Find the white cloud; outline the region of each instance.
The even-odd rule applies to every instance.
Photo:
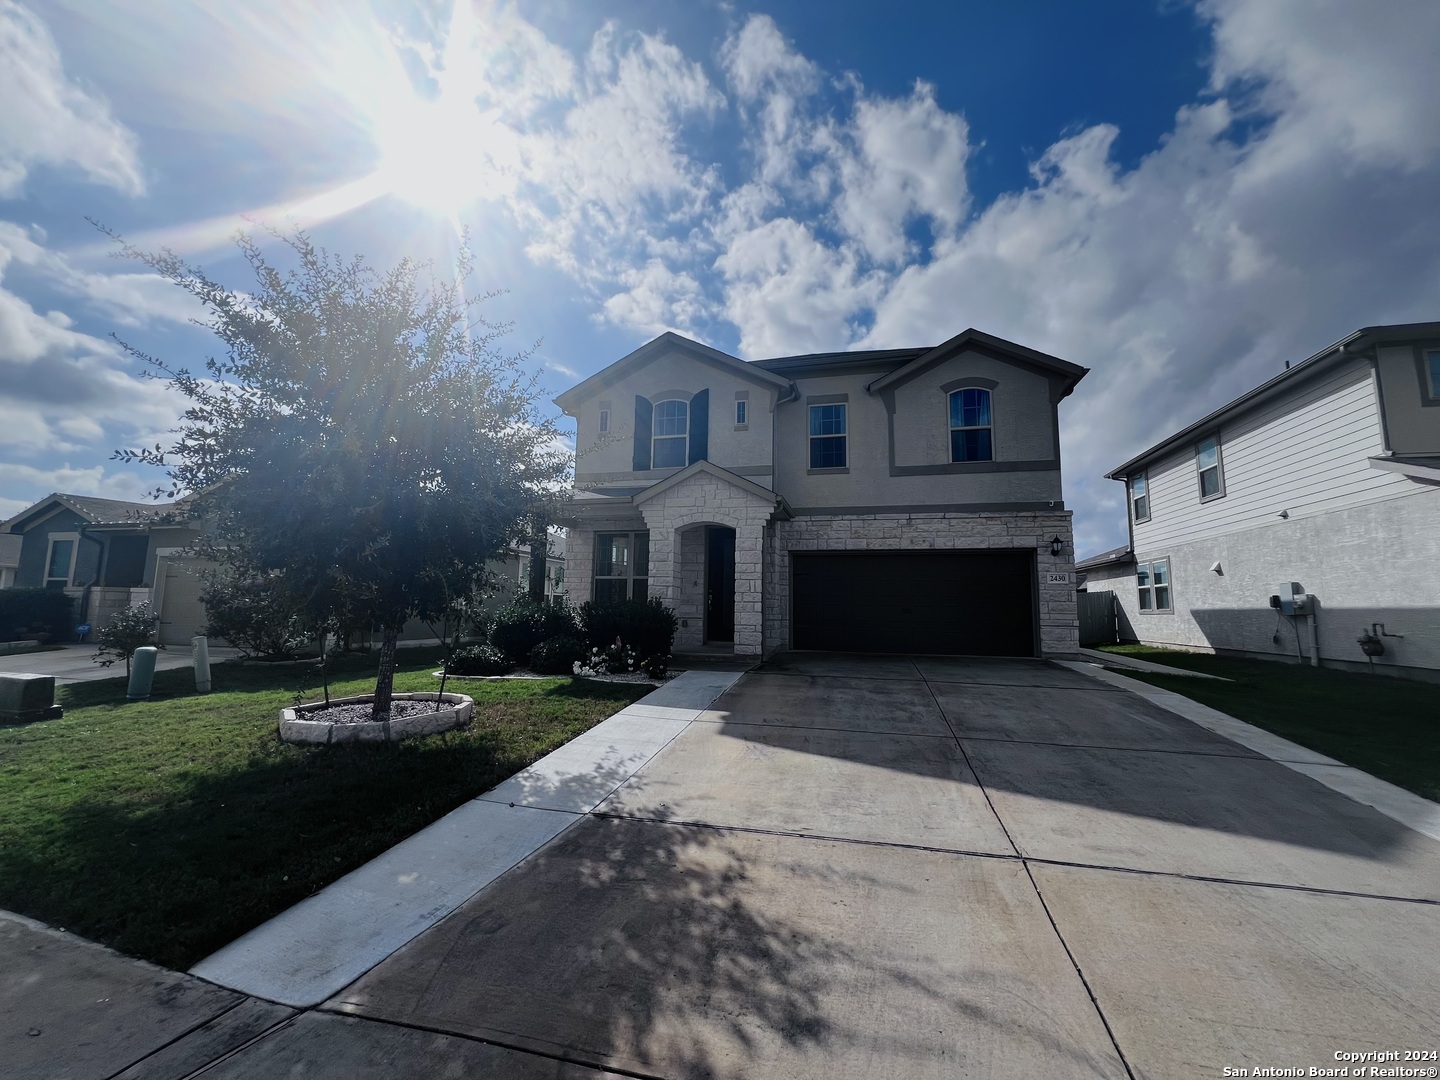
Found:
[[[0,197],[19,197],[28,174],[36,166],[77,166],[93,180],[131,195],[144,191],[135,135],[113,118],[106,101],[66,78],[57,46],[43,23],[29,9],[9,0],[0,0],[0,115]]]
[[[68,464],[48,469],[10,462],[0,462],[0,492],[26,491],[35,493],[33,498],[0,497],[0,522],[8,519],[52,492],[93,496],[137,502],[149,502],[149,493],[159,485],[157,480],[126,471],[111,471],[102,466],[74,467]]]

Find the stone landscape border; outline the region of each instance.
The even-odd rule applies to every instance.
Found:
[[[393,694],[394,701],[435,701],[452,707],[380,722],[343,723],[306,719],[306,715],[337,705],[367,704],[373,701],[373,695],[330,699],[330,703],[318,702],[282,709],[279,734],[282,741],[299,745],[330,745],[344,743],[379,743],[438,733],[468,725],[473,714],[474,700],[465,694],[416,692]]]

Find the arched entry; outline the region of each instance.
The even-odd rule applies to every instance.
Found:
[[[735,636],[735,563],[736,531],[732,528],[709,524],[705,529],[705,582],[704,639],[706,643],[733,644]]]

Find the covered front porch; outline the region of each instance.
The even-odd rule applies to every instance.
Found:
[[[569,602],[658,598],[675,611],[680,623],[674,647],[678,650],[710,650],[744,656],[760,656],[763,646],[763,585],[767,527],[776,514],[785,512],[783,502],[770,490],[702,460],[651,487],[630,495],[578,493],[567,548]]]

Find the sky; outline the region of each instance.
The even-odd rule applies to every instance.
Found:
[[[1061,410],[1065,492],[1081,557],[1125,542],[1123,489],[1102,474],[1134,454],[1362,325],[1440,319],[1440,8],[1430,0],[1136,0],[929,4],[622,0],[539,0],[529,3],[231,0],[0,0],[0,520],[53,491],[139,499],[163,481],[159,470],[112,461],[114,449],[167,442],[184,402],[119,348],[117,338],[175,365],[199,369],[218,346],[185,293],[115,255],[97,220],[147,251],[167,246],[237,290],[250,280],[231,240],[238,227],[299,224],[324,246],[386,266],[407,255],[451,266],[461,230],[471,237],[475,291],[499,290],[485,314],[514,326],[514,351],[540,343],[530,362],[554,394],[669,329],[749,359],[818,351],[935,345],[970,326],[1091,368]]]

